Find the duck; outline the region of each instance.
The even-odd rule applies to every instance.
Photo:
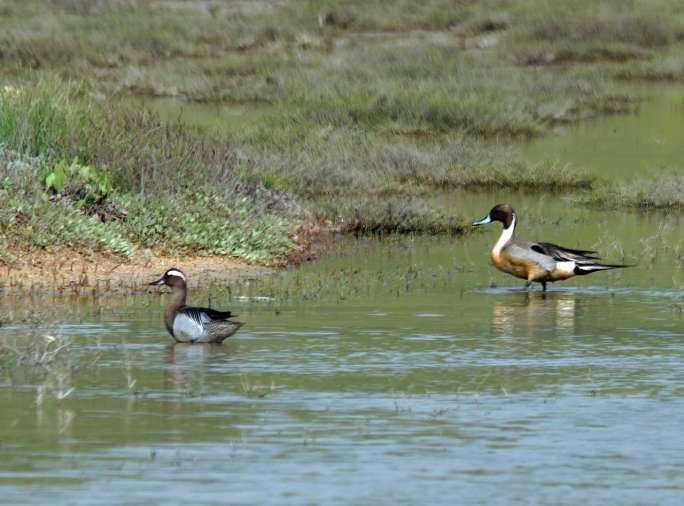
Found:
[[[220,311],[208,308],[186,306],[187,280],[186,275],[179,269],[174,267],[166,271],[162,277],[149,283],[149,285],[158,286],[165,285],[171,287],[172,293],[170,302],[166,308],[164,321],[167,330],[176,342],[189,343],[208,343],[219,344],[239,330],[244,324],[230,319],[235,316],[229,311]]]
[[[503,230],[501,235],[491,251],[491,260],[496,268],[514,276],[526,280],[525,288],[529,289],[533,282],[540,283],[544,292],[547,288],[547,283],[564,280],[577,276],[587,275],[595,272],[621,268],[630,267],[630,265],[602,263],[596,251],[567,248],[548,242],[538,242],[514,239],[517,218],[513,208],[508,204],[496,204],[485,217],[474,222],[472,226],[480,226],[497,221],[503,223]]]

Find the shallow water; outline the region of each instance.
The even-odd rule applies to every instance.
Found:
[[[0,338],[21,353],[21,342],[53,340],[67,349],[45,367],[11,367],[0,361],[0,488],[4,502],[15,504],[55,502],[98,504],[226,504],[367,504],[540,503],[679,504],[684,490],[684,278],[680,215],[599,212],[575,206],[559,196],[458,193],[434,197],[450,208],[480,218],[497,201],[511,201],[520,215],[520,236],[599,249],[609,260],[639,264],[635,268],[598,274],[552,285],[548,293],[522,291],[522,282],[497,272],[489,264],[488,251],[500,231],[496,224],[469,238],[336,239],[322,260],[261,280],[213,293],[191,292],[191,302],[233,308],[248,325],[221,347],[171,345],[160,318],[167,297],[154,293],[140,297],[0,299],[0,314],[6,315]],[[560,140],[585,134],[586,124],[536,143],[533,152],[557,155]],[[600,121],[635,121],[631,116]],[[650,118],[647,102],[640,111]]]
[[[629,93],[644,100],[633,114],[608,116],[574,126],[569,136],[566,128],[559,129],[557,135],[546,136],[523,146],[523,155],[529,159],[550,159],[582,169],[605,179],[628,180],[635,178],[645,178],[663,171],[680,170],[684,156],[684,144],[682,140],[682,129],[684,125],[684,88],[677,86],[649,86],[633,86]]]

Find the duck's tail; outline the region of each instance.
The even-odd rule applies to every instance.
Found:
[[[632,267],[634,265],[622,264],[606,264],[591,262],[592,263],[586,262],[588,263],[577,263],[574,269],[575,275],[585,275],[590,274],[594,272],[613,269],[622,268]]]
[[[209,343],[220,344],[226,339],[236,333],[245,323],[233,320],[221,320],[219,321],[213,321],[208,324],[210,336]]]

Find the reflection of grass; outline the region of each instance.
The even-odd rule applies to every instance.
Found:
[[[274,392],[285,387],[277,386],[272,382],[270,385],[263,385],[252,383],[246,374],[240,374],[240,384],[242,392],[246,395],[252,397],[257,397],[262,398],[269,394]]]
[[[86,361],[76,353],[74,343],[71,338],[60,333],[54,333],[13,338],[5,337],[0,343],[0,369],[12,385],[30,385],[36,389],[36,404],[41,404],[49,391],[58,401],[66,398],[74,391],[73,380],[74,376],[80,368],[93,366],[99,356],[89,357]]]

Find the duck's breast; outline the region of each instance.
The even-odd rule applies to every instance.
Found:
[[[491,258],[494,265],[497,269],[517,277],[525,279],[527,278],[530,266],[528,264],[524,259],[508,255],[506,251],[500,252],[492,252]]]
[[[208,318],[195,318],[185,313],[181,312],[175,316],[173,324],[173,333],[176,340],[182,342],[194,342],[201,341],[207,338],[206,323],[208,323]]]

